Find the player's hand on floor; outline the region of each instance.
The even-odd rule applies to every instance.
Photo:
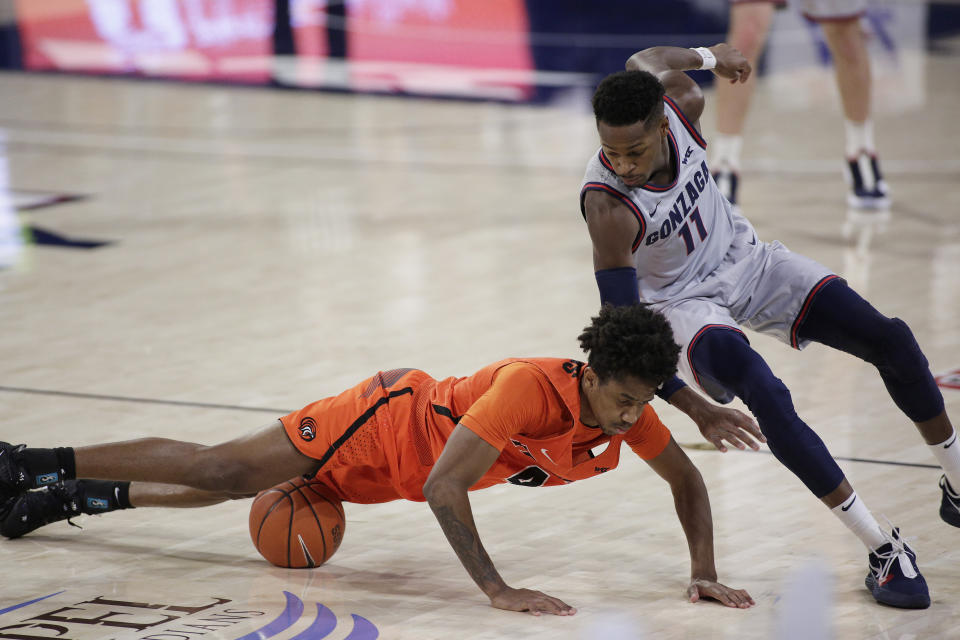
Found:
[[[755,451],[759,450],[758,442],[765,443],[766,439],[753,419],[741,411],[714,405],[706,405],[700,409],[694,419],[704,438],[710,442],[721,452],[726,452],[727,448],[723,441],[725,440],[738,449],[743,450],[748,446]]]
[[[718,582],[705,579],[694,579],[688,588],[687,594],[691,602],[697,602],[704,597],[716,600],[726,606],[745,609],[755,605],[754,601],[747,591],[730,588]]]
[[[709,48],[716,58],[716,66],[713,70],[716,75],[728,79],[734,84],[738,82],[745,83],[751,74],[752,69],[750,64],[740,51],[726,43],[720,43]]]
[[[491,605],[496,608],[514,611],[524,611],[536,616],[545,613],[564,616],[576,614],[577,610],[558,599],[545,594],[539,591],[527,589],[514,589],[508,587],[502,591],[490,597]]]

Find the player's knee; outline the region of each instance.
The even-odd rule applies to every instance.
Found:
[[[928,369],[928,362],[908,325],[899,318],[891,318],[885,324],[881,340],[876,344],[874,357],[871,361],[882,371],[903,380],[912,380],[924,375]]]
[[[767,28],[766,24],[763,20],[758,18],[745,20],[739,25],[731,43],[747,57],[751,58],[759,54],[765,39]]]

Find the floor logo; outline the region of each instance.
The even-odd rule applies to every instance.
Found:
[[[260,640],[277,636],[297,623],[304,616],[305,604],[301,599],[285,590],[286,606],[284,610],[276,619],[259,629],[235,640]],[[289,640],[320,640],[329,636],[337,626],[337,617],[330,609],[319,603],[315,603],[316,609],[316,616],[310,626]],[[380,635],[377,629],[369,620],[352,613],[354,627],[344,640],[375,640]]]
[[[316,612],[305,612],[307,607],[302,599],[284,590],[286,601],[284,609],[275,619],[253,631],[240,636],[224,635],[230,627],[251,622],[253,618],[266,615],[265,611],[234,608],[238,603],[226,598],[217,598],[201,606],[114,600],[99,596],[8,623],[0,622],[0,639],[41,640],[52,638],[85,637],[97,627],[102,632],[95,637],[103,637],[104,627],[110,628],[111,638],[123,631],[136,635],[136,640],[194,640],[212,633],[219,638],[232,637],[236,640],[263,640],[283,635],[285,640],[323,640],[335,631],[338,625],[337,615],[321,603],[313,603]],[[375,640],[380,636],[377,627],[368,620],[352,613],[353,627],[344,640]],[[0,616],[65,593],[61,591],[0,609]],[[302,621],[308,625],[291,637],[288,632]]]

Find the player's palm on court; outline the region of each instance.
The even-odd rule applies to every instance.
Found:
[[[746,590],[734,589],[715,581],[704,579],[694,579],[686,591],[691,602],[696,602],[703,598],[714,599],[728,607],[747,608],[753,606],[755,602]]]
[[[514,611],[526,611],[533,615],[538,616],[542,613],[547,613],[557,615],[574,615],[577,610],[558,599],[547,595],[539,591],[527,589],[514,589],[509,587],[490,598],[492,607]]]

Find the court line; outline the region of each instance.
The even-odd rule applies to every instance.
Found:
[[[63,593],[64,593],[64,589],[60,591],[55,593],[40,597],[15,605],[2,609],[0,609],[0,615],[19,609]]]
[[[834,460],[886,465],[918,468],[941,469],[939,465],[924,463],[912,463],[887,460],[840,456],[832,456]],[[717,451],[713,445],[708,443],[680,443],[681,447],[689,450],[712,451]],[[759,451],[743,451],[740,453],[760,453],[769,455],[773,455],[771,451],[762,449]],[[736,449],[730,449],[731,452]]]
[[[188,401],[168,400],[163,399],[74,392],[0,385],[0,392],[9,392],[97,400],[186,407],[243,411],[280,414],[285,415],[291,413],[291,409],[272,408]],[[906,467],[939,469],[939,465],[839,456],[833,456],[835,460]],[[713,445],[706,443],[679,443],[682,448],[690,450],[698,450],[715,451]],[[769,451],[762,450],[758,453],[773,454]]]
[[[8,392],[98,400],[189,407],[195,408],[216,409],[270,413],[285,415],[293,410],[287,409],[248,406],[188,401],[184,401],[126,396],[74,392],[55,390],[7,386],[0,385],[0,392]]]

